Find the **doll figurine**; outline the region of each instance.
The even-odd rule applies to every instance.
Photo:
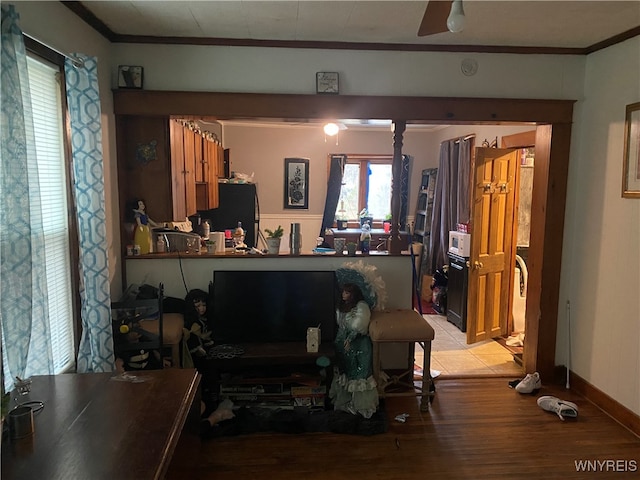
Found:
[[[346,283],[342,285],[337,314],[338,331],[336,336],[335,343],[337,370],[330,389],[330,395],[335,409],[361,415],[366,418],[370,418],[377,410],[378,404],[377,384],[373,376],[373,351],[371,339],[369,335],[370,307],[358,285],[351,283]]]
[[[194,363],[194,366],[200,370],[199,366],[206,357],[208,349],[213,346],[214,342],[211,338],[211,332],[208,326],[207,309],[208,295],[205,291],[198,289],[190,290],[185,299],[185,306],[184,323],[186,344]]]
[[[140,254],[147,254],[151,252],[152,239],[149,225],[156,227],[162,226],[148,217],[144,200],[140,199],[136,199],[133,204],[131,214],[136,224],[134,234],[134,244],[140,246]]]

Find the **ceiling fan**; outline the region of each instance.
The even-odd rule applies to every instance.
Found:
[[[418,32],[418,36],[426,36],[449,31],[456,33],[463,30],[465,22],[465,18],[462,0],[429,0],[420,26]]]

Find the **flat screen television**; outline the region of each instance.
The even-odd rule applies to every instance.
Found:
[[[332,342],[336,332],[336,315],[337,283],[334,271],[214,271],[211,290],[212,314],[210,318],[213,339],[218,344],[266,343],[291,342],[305,342],[307,327],[321,327],[321,342]]]

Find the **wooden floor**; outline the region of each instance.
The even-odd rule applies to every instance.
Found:
[[[389,428],[386,433],[370,436],[358,436],[327,433],[289,434],[262,433],[204,441],[196,462],[176,457],[166,478],[172,479],[242,479],[279,480],[292,479],[319,480],[364,478],[401,479],[592,478],[640,478],[640,439],[583,398],[559,386],[546,386],[536,395],[523,395],[508,387],[508,378],[460,379],[436,379],[437,393],[430,412],[420,413],[416,399],[409,397],[393,397],[386,400]],[[579,418],[562,421],[555,415],[537,407],[536,398],[542,395],[552,395],[575,402],[579,408]],[[619,461],[602,464],[597,472],[577,472],[576,461]],[[410,414],[405,424],[397,422],[393,417],[402,413]]]

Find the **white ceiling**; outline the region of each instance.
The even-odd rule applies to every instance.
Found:
[[[168,37],[194,37],[261,40],[352,42],[432,45],[468,45],[585,48],[636,27],[640,26],[640,0],[614,1],[585,0],[581,1],[523,0],[500,1],[464,0],[466,27],[462,33],[443,33],[419,38],[417,34],[428,1],[253,1],[237,0],[215,1],[86,1],[82,3],[114,33],[121,35]]]

